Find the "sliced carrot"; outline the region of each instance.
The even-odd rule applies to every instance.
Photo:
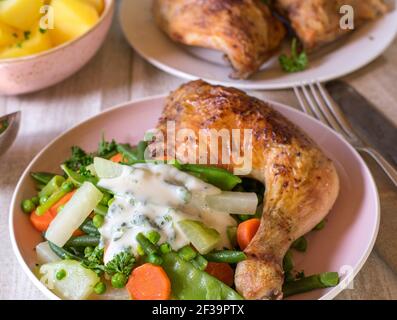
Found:
[[[123,161],[123,155],[121,153],[117,153],[117,154],[110,158],[110,161],[114,162],[119,163]]]
[[[207,266],[205,270],[207,273],[216,278],[224,283],[229,286],[232,286],[234,282],[234,271],[228,263],[227,263],[208,262]]]
[[[139,300],[166,300],[170,299],[171,291],[171,284],[169,279],[166,273],[162,267],[150,263],[146,263],[135,269],[133,271],[126,286],[127,289],[132,299]]]
[[[52,210],[50,210],[40,216],[39,215],[38,216],[34,210],[30,215],[30,220],[33,225],[38,232],[43,232],[47,230],[50,224],[55,217]]]
[[[52,210],[55,217],[58,212],[58,209],[62,206],[66,204],[73,196],[76,191],[76,190],[73,191],[68,193],[64,196],[56,203],[50,208],[51,212]]]
[[[75,237],[81,236],[86,234],[82,231],[83,230],[78,229],[74,231],[72,235]]]
[[[239,247],[243,250],[247,247],[255,235],[259,227],[260,223],[260,219],[254,218],[255,219],[250,219],[243,222],[238,225],[237,232],[237,240]]]
[[[35,211],[31,213],[30,218],[30,220],[33,225],[38,231],[43,232],[47,230],[49,226],[52,221],[56,216],[58,212],[59,207],[63,206],[64,205],[71,199],[75,192],[76,191],[73,191],[67,194],[62,198],[44,214],[42,216],[38,216]],[[84,234],[84,232],[78,229],[73,234],[73,236],[79,236]]]

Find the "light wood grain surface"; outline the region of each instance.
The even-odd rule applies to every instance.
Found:
[[[14,145],[0,160],[0,299],[46,299],[31,283],[18,264],[11,249],[8,230],[8,211],[12,193],[23,170],[37,153],[54,138],[72,126],[96,114],[102,110],[131,99],[167,93],[185,81],[166,74],[149,65],[130,48],[124,39],[116,18],[112,29],[103,47],[93,60],[78,73],[71,78],[56,86],[37,93],[16,97],[0,97],[0,115],[18,110],[23,110],[21,131]],[[397,214],[396,210],[397,200],[396,191],[385,176],[371,159],[366,159],[376,179],[380,193],[382,205],[382,219],[379,236],[373,252],[354,282],[354,289],[344,291],[336,299],[397,299]],[[383,55],[370,65],[358,72],[345,78],[371,101],[397,125],[397,40]],[[276,100],[294,107],[299,107],[291,90],[269,92],[250,92],[258,97]]]

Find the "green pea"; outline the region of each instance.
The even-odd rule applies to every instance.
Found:
[[[208,264],[208,262],[203,256],[199,255],[197,255],[194,259],[190,261],[196,268],[202,271],[205,270]]]
[[[143,256],[145,255],[145,253],[141,245],[139,244],[138,243],[137,250],[138,255]]]
[[[65,192],[68,193],[72,191],[74,187],[73,183],[71,181],[67,181],[65,182],[61,185],[61,189]]]
[[[149,264],[150,263],[157,265],[162,265],[163,261],[163,258],[158,255],[159,254],[153,253],[148,255],[146,260]]]
[[[47,202],[48,198],[47,196],[46,196],[41,196],[39,200],[40,205],[46,204],[44,203]]]
[[[36,208],[36,207],[32,200],[28,199],[24,200],[23,200],[21,204],[21,209],[22,207],[23,212],[28,213],[29,213],[33,212]]]
[[[95,286],[94,288],[94,292],[99,295],[104,294],[106,291],[106,284],[102,282],[98,282]]]
[[[172,251],[172,249],[169,243],[164,243],[160,245],[160,251],[163,255],[164,254],[168,253]]]
[[[148,232],[146,236],[148,240],[154,244],[158,244],[156,243],[160,240],[161,236],[157,231],[151,230],[152,231]]]
[[[113,275],[111,279],[111,283],[114,288],[123,288],[125,285],[127,281],[127,277],[123,274],[121,273],[117,273]]]
[[[96,228],[100,228],[103,225],[104,221],[104,217],[101,215],[96,214],[93,218],[93,223]]]
[[[34,206],[38,206],[40,204],[40,200],[38,196],[34,196],[35,197],[32,197],[31,201],[36,205]]]
[[[63,269],[59,270],[56,274],[56,278],[57,280],[61,280],[65,278],[66,276],[66,271]]]

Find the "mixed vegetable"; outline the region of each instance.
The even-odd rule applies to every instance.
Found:
[[[72,156],[62,164],[62,175],[42,172],[31,173],[37,188],[37,195],[22,201],[21,208],[30,218],[32,225],[43,234],[44,241],[36,247],[39,279],[59,296],[66,299],[90,299],[101,295],[109,299],[130,298],[139,300],[154,299],[243,299],[234,289],[234,270],[237,263],[247,258],[243,251],[254,236],[259,226],[263,205],[264,186],[255,180],[237,177],[223,169],[198,165],[145,161],[144,154],[147,144],[141,141],[136,147],[102,139],[95,153],[88,153],[78,147],[72,147]],[[285,281],[284,296],[337,285],[339,280],[338,273],[327,273],[305,277],[303,272],[294,272],[291,250],[306,251],[308,241],[303,237],[294,242],[284,260]],[[325,226],[323,222],[314,229],[319,230]]]

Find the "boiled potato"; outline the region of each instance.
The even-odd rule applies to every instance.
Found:
[[[16,58],[30,55],[38,53],[52,48],[51,38],[48,31],[40,31],[38,24],[30,31],[24,32],[24,38],[18,41],[13,45],[9,47],[4,48],[0,53],[0,59]]]
[[[39,271],[41,275],[40,281],[48,288],[64,299],[75,300],[83,300],[88,298],[93,292],[94,287],[100,280],[97,274],[93,271],[82,266],[80,262],[72,260],[63,260],[57,262],[49,263],[42,265]],[[64,278],[60,280],[57,277],[57,273],[62,270],[64,270]]]
[[[103,12],[104,8],[104,0],[81,0],[84,1],[94,6],[98,13],[101,14]]]
[[[55,45],[58,45],[76,38],[87,32],[87,31],[93,27],[99,19],[99,15],[95,8],[86,1],[76,0],[54,0],[51,2],[54,12],[54,29],[49,30],[52,40]]]
[[[37,23],[41,16],[40,12],[40,8],[44,5],[44,0],[0,0],[0,21],[1,21],[13,27],[17,28],[21,30],[29,30],[33,25]]]
[[[1,22],[0,23],[0,47],[3,46],[8,46],[13,44],[17,42],[21,35],[21,32],[20,32],[13,28]]]

